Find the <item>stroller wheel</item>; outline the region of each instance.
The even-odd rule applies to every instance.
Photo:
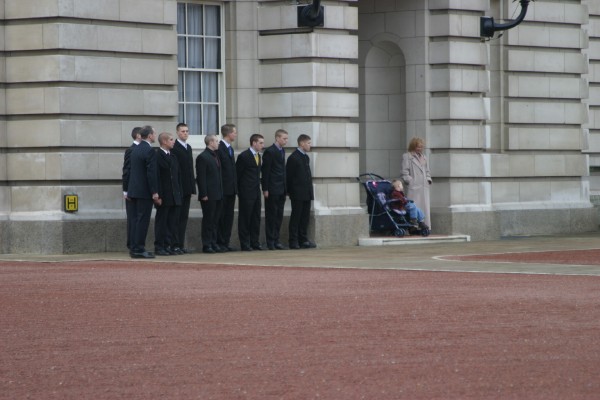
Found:
[[[421,235],[425,237],[429,236],[431,232],[429,229],[422,229],[421,231]]]
[[[406,233],[404,229],[400,228],[398,228],[394,231],[394,235],[397,237],[403,237],[405,234]]]

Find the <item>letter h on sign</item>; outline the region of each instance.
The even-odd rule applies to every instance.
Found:
[[[72,194],[70,195],[65,195],[64,198],[64,211],[67,212],[73,213],[78,211],[78,195]]]

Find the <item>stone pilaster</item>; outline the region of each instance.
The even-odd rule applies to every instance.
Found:
[[[600,193],[600,3],[592,0],[587,0],[582,2],[587,7],[589,15],[588,23],[585,27],[588,35],[589,45],[587,53],[589,67],[587,76],[589,88],[589,118],[587,126],[589,130],[589,145],[588,150],[590,165],[590,191],[593,195],[596,204],[598,204],[597,198]]]
[[[295,149],[298,135],[307,134],[312,137],[313,150],[311,158],[315,187],[314,216],[315,220],[315,237],[317,242],[329,244],[355,244],[358,237],[367,230],[365,213],[360,206],[359,186],[354,179],[359,175],[358,100],[358,38],[356,34],[358,27],[358,10],[350,1],[324,2],[325,22],[323,27],[307,28],[297,27],[297,5],[286,2],[273,2],[263,1],[258,3],[258,47],[259,93],[257,105],[260,129],[269,145],[277,128],[284,128],[290,133],[289,150]]]

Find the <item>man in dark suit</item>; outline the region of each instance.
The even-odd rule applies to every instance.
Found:
[[[179,216],[176,239],[174,245],[174,251],[180,250],[183,253],[188,253],[189,251],[185,246],[185,240],[187,224],[189,217],[189,212],[191,201],[191,196],[196,193],[196,184],[194,174],[194,161],[192,152],[192,148],[187,142],[189,135],[189,127],[184,123],[179,123],[176,127],[176,132],[178,137],[171,152],[177,159],[179,166],[179,172],[181,179],[182,200],[182,204],[179,210]]]
[[[284,247],[280,242],[280,229],[282,224],[286,193],[285,172],[285,152],[284,148],[288,140],[288,133],[282,129],[278,129],[275,134],[275,142],[264,151],[262,161],[262,187],[265,200],[265,230],[268,250],[284,249]]]
[[[308,239],[308,227],[310,218],[311,206],[311,202],[314,198],[311,169],[309,157],[307,153],[311,151],[311,139],[308,135],[302,134],[298,138],[298,148],[290,156],[287,161],[286,170],[287,189],[291,202],[291,212],[289,224],[289,245],[291,249],[308,248],[313,248],[317,245]]]
[[[238,157],[236,163],[236,169],[238,188],[239,207],[238,220],[238,231],[240,244],[243,251],[262,250],[259,239],[260,230],[261,208],[261,197],[260,180],[261,158],[259,153],[264,149],[264,137],[259,134],[253,134],[250,138],[250,148],[242,152]]]
[[[130,158],[130,173],[128,183],[128,196],[132,202],[132,212],[135,217],[130,254],[132,258],[154,258],[154,254],[145,250],[145,242],[150,221],[153,202],[159,203],[157,175],[156,154],[151,144],[155,141],[155,130],[150,126],[144,126],[140,132],[141,143],[132,150]]]
[[[155,254],[163,256],[181,254],[182,252],[174,246],[176,240],[179,211],[182,204],[181,178],[179,172],[178,160],[171,153],[175,140],[173,135],[164,131],[158,136],[160,147],[157,151],[158,190],[160,201],[156,204],[155,227]]]
[[[136,127],[132,129],[131,135],[133,142],[130,147],[125,150],[124,157],[124,161],[122,171],[122,182],[123,196],[125,201],[125,205],[127,222],[127,248],[131,251],[131,245],[134,222],[134,217],[132,209],[132,203],[128,196],[128,187],[130,172],[130,158],[132,150],[140,143],[140,135],[141,127]]]
[[[221,247],[217,245],[217,223],[219,219],[223,194],[221,171],[221,163],[218,157],[217,152],[219,145],[219,140],[216,135],[207,135],[205,138],[206,149],[196,158],[196,177],[198,188],[198,198],[201,204],[203,215],[201,233],[204,253],[209,253],[222,252]]]
[[[218,222],[218,234],[217,243],[222,251],[232,251],[235,249],[230,246],[230,240],[234,217],[234,212],[237,190],[237,181],[234,151],[232,144],[237,139],[237,127],[233,124],[226,124],[221,127],[222,138],[218,148],[218,154],[221,165],[222,180],[223,186],[223,193],[222,210],[220,218]]]

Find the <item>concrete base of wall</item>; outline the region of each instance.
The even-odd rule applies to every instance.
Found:
[[[0,221],[0,252],[4,254],[72,254],[106,252],[127,252],[126,243],[126,220],[108,220],[55,221]],[[309,236],[321,247],[357,245],[359,237],[368,235],[368,217],[364,215],[329,215],[325,216],[312,217],[309,229]],[[198,251],[202,249],[201,234],[201,218],[191,218],[188,223],[186,242],[187,247]],[[154,227],[152,219],[145,247],[151,252],[154,248]],[[287,246],[289,217],[285,216],[281,230],[281,242]],[[230,242],[233,247],[239,248],[236,217]],[[265,243],[263,218],[261,229],[261,242]]]
[[[432,213],[433,231],[436,234],[450,235],[455,234],[465,234],[470,235],[472,240],[494,240],[502,237],[532,235],[564,235],[598,231],[598,214],[596,208],[577,208],[575,209],[547,209],[525,210],[502,210],[486,212],[464,212]]]

